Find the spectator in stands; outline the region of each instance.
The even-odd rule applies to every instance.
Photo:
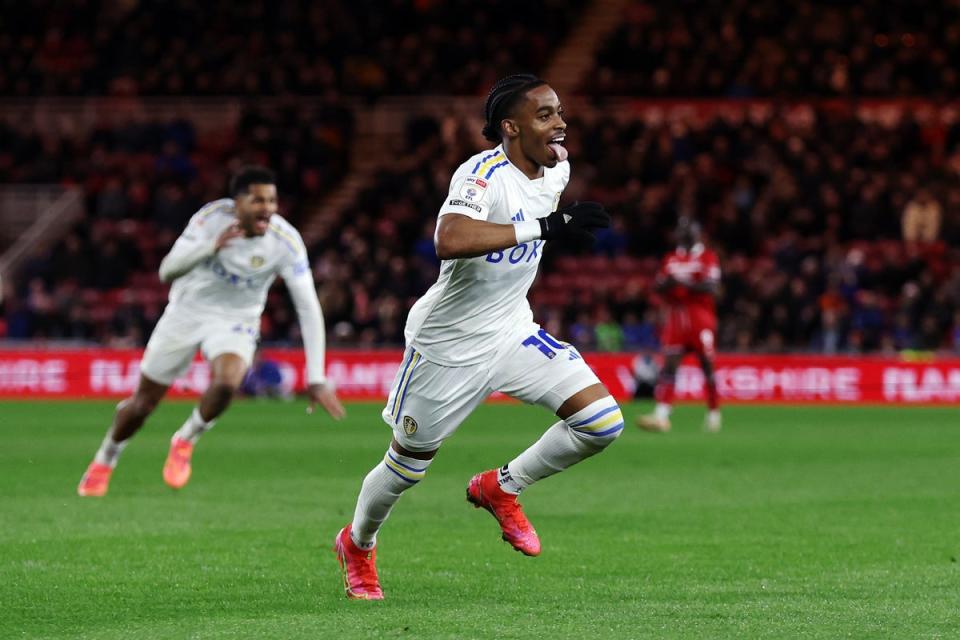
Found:
[[[30,97],[41,95],[289,95],[320,95],[342,88],[358,96],[450,92],[474,94],[498,71],[516,67],[540,68],[577,18],[584,1],[568,2],[489,0],[480,13],[467,1],[370,3],[328,0],[322,3],[294,0],[278,8],[263,0],[245,2],[242,9],[227,1],[182,0],[176,3],[98,2],[54,10],[50,3],[28,3],[18,7],[16,37],[0,38],[0,95]],[[538,24],[535,37],[526,29],[496,29],[492,20],[508,11],[517,24]],[[249,39],[232,36],[245,30],[255,15],[260,28]]]
[[[954,26],[960,18],[960,8],[954,3],[917,3],[906,0],[835,2],[816,0],[792,3],[765,0],[737,3],[706,3],[693,0],[636,0],[626,5],[620,27],[609,37],[599,53],[596,70],[585,76],[588,93],[611,95],[751,97],[882,95],[955,95],[958,89],[956,32]]]
[[[621,352],[624,348],[624,331],[619,322],[616,322],[609,309],[606,305],[599,305],[596,316],[594,320],[596,347],[599,351],[614,352]]]
[[[720,349],[847,349],[851,330],[862,349],[920,339],[926,314],[939,307],[936,323],[945,337],[960,303],[960,277],[950,273],[960,259],[960,123],[934,105],[921,116],[910,107],[891,105],[883,112],[844,103],[822,108],[803,104],[757,108],[729,104],[716,111],[704,104],[694,113],[640,108],[611,117],[611,110],[582,108],[577,140],[578,174],[591,176],[577,186],[581,197],[609,201],[616,224],[609,243],[602,239],[600,270],[615,274],[650,273],[640,260],[667,250],[670,222],[683,210],[698,210],[726,265],[718,341]],[[146,296],[129,304],[143,309],[148,335],[151,299],[166,293],[153,274],[187,213],[224,182],[219,165],[265,156],[298,169],[283,173],[286,212],[295,222],[313,213],[346,172],[351,113],[335,92],[323,89],[320,97],[301,102],[302,111],[261,101],[211,131],[187,114],[172,119],[142,116],[59,130],[0,123],[0,182],[25,182],[41,176],[86,187],[86,216],[54,251],[32,257],[12,286],[11,303],[5,307],[9,336],[94,339],[118,329],[127,341],[135,338],[118,289],[133,287]],[[408,134],[386,143],[382,155],[398,159],[382,169],[346,211],[321,211],[311,252],[314,271],[341,345],[398,343],[397,321],[436,275],[432,222],[421,203],[441,199],[448,188],[441,169],[478,149],[464,118],[449,113],[437,118],[415,110]],[[898,88],[900,69],[863,76],[872,63],[852,57],[846,62],[832,60],[823,75],[805,76],[797,59],[759,70],[732,75],[741,92],[789,81],[794,88],[854,92],[861,83],[877,93]],[[625,310],[644,316],[644,307],[625,300],[625,283],[584,286],[572,278],[565,297],[549,301],[561,334],[572,336],[579,347],[593,349],[597,335],[593,308],[603,307],[622,323],[627,342],[635,329]],[[746,32],[733,29],[734,17],[719,19],[723,42],[749,43],[781,19],[768,0],[761,0]],[[929,238],[931,224],[903,225],[914,203],[928,220],[931,209],[939,210],[938,246],[917,253],[905,250],[906,226]],[[684,18],[667,41],[630,40],[631,47],[655,46],[664,55],[700,56],[687,37],[704,28]],[[294,346],[299,340],[287,300],[279,293],[265,339]],[[56,313],[39,318],[29,313],[30,282],[38,276],[57,303]],[[912,14],[897,0],[891,7],[906,20],[931,25],[930,15],[952,15],[953,7],[923,7]],[[666,5],[656,2],[631,8],[628,23],[642,25],[642,36]],[[335,82],[338,71],[316,64],[302,81],[317,88]],[[435,69],[380,81],[405,87],[429,85]],[[178,10],[156,17],[123,11],[120,18],[141,29],[153,19],[165,24]],[[190,79],[207,93],[221,86],[244,87],[237,78]],[[137,80],[153,92],[167,91],[167,69]],[[880,319],[871,335],[852,326],[869,312]],[[532,292],[555,297],[560,288],[544,278]],[[61,297],[59,282],[75,277],[80,291]],[[55,87],[66,77],[40,80],[28,73],[27,85]],[[869,311],[857,307],[861,290],[875,298]],[[712,78],[706,85],[722,93],[723,79]],[[648,295],[645,282],[631,295],[636,299]],[[835,8],[842,24],[849,23],[848,10]],[[552,273],[554,256],[546,252],[545,272]],[[713,20],[716,8],[704,7],[704,20]],[[882,61],[889,51],[864,50]],[[680,76],[668,69],[666,87]],[[916,296],[902,285],[919,282]],[[112,72],[96,80],[108,86]],[[807,34],[791,31],[800,43]],[[575,262],[568,272],[584,272]],[[822,49],[804,44],[814,55]]]
[[[938,241],[942,217],[942,208],[940,204],[932,195],[929,189],[921,188],[915,197],[909,201],[903,211],[902,218],[902,237],[906,243],[930,243]]]

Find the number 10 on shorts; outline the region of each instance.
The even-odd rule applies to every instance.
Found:
[[[559,342],[544,329],[540,329],[537,334],[527,337],[521,344],[526,347],[535,347],[545,356],[549,359],[553,359],[557,356],[559,351],[567,351],[570,360],[575,360],[581,357],[574,347],[566,343]]]

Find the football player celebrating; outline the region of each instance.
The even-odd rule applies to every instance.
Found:
[[[516,499],[531,484],[561,471],[605,449],[623,430],[623,418],[618,404],[573,347],[552,336],[534,322],[526,295],[536,276],[545,244],[560,240],[588,246],[594,241],[593,230],[609,225],[609,216],[598,203],[582,203],[556,208],[571,173],[564,144],[566,125],[558,96],[546,82],[532,75],[508,76],[495,84],[486,99],[484,136],[497,146],[471,157],[453,174],[448,196],[440,208],[434,246],[443,262],[438,280],[411,309],[405,329],[407,349],[382,415],[394,434],[384,457],[363,480],[352,521],[336,535],[335,548],[343,571],[346,593],[349,598],[377,600],[384,598],[375,566],[377,533],[402,493],[422,480],[440,446],[494,390],[546,408],[558,418],[537,442],[501,467],[477,474],[467,484],[467,500],[496,518],[504,540],[529,557],[540,554],[540,540]]]

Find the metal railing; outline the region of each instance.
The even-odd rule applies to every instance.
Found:
[[[0,258],[0,295],[2,295],[4,278],[9,278],[28,257],[48,248],[60,238],[83,213],[82,189],[68,188],[57,185],[9,185],[0,187],[0,249],[4,250]]]

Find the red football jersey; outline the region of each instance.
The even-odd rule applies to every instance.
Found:
[[[678,248],[666,256],[660,270],[661,276],[671,276],[681,284],[661,293],[671,316],[678,313],[694,319],[694,323],[715,326],[716,314],[714,296],[709,293],[697,293],[682,285],[708,281],[720,282],[721,272],[717,255],[699,243],[689,250]]]

